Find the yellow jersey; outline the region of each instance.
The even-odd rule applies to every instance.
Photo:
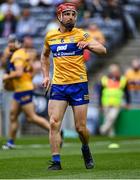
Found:
[[[44,44],[45,48],[51,52],[52,52],[53,56],[54,72],[52,82],[52,84],[71,84],[75,83],[86,82],[87,80],[87,76],[85,62],[83,55],[83,49],[79,49],[76,44],[80,41],[83,41],[90,42],[93,40],[89,35],[89,34],[81,29],[75,28],[73,28],[72,31],[63,33],[58,30],[54,30],[47,33],[45,38],[45,42]]]
[[[125,75],[128,83],[128,90],[129,90],[132,91],[130,90],[139,91],[140,89],[140,70],[136,71],[135,71],[132,69],[131,69],[127,71]]]
[[[15,51],[12,56],[10,62],[10,71],[15,71],[16,67],[22,67],[24,71],[21,77],[17,77],[13,79],[14,89],[15,92],[20,92],[24,91],[33,90],[33,85],[32,81],[31,68],[29,60],[29,56],[23,48],[20,49]]]
[[[105,44],[105,40],[106,42],[104,34],[100,31],[100,29],[95,30],[97,31],[89,31],[89,35],[90,34],[92,38],[96,40],[102,44]]]

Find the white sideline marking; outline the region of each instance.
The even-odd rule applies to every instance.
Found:
[[[28,145],[16,145],[16,149],[29,148],[35,148],[33,149],[42,148],[48,148],[51,146],[48,144],[32,144]],[[133,144],[140,144],[140,139],[136,139],[138,140],[129,140],[117,141],[118,144],[122,144],[126,145]],[[111,143],[111,139],[110,141],[104,141],[94,142],[96,143],[92,142],[89,144],[93,144],[99,146],[107,145]],[[63,146],[66,147],[75,146],[75,147],[80,145],[76,143],[66,143],[64,142]]]

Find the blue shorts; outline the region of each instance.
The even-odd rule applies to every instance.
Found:
[[[63,100],[68,102],[69,104],[70,105],[75,106],[89,103],[88,85],[88,83],[86,82],[82,82],[84,83],[79,83],[64,85],[60,85],[54,84],[51,86],[50,95],[50,99],[53,100]]]
[[[13,99],[19,103],[20,105],[24,105],[29,103],[32,102],[33,92],[32,90],[28,91],[16,92],[13,94]]]

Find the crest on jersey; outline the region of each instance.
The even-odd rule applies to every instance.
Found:
[[[85,33],[84,36],[86,39],[90,36],[89,35],[88,33]]]
[[[64,43],[64,38],[62,38],[60,39],[61,43]]]

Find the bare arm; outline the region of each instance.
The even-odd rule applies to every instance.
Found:
[[[49,88],[50,82],[50,76],[49,78],[50,65],[49,56],[50,52],[48,48],[47,50],[44,46],[42,53],[41,54],[41,65],[44,79],[42,85],[43,83],[43,85],[47,90]]]
[[[99,54],[106,54],[107,52],[106,48],[100,43],[98,41],[94,40],[90,42],[82,41],[78,42],[77,46],[82,49],[86,48],[87,49],[88,49],[93,52]]]
[[[88,44],[87,48],[91,51],[98,54],[106,54],[107,52],[107,51],[104,45],[103,45],[97,41],[94,40]]]
[[[3,53],[1,59],[1,65],[5,68],[7,60],[8,59],[10,58],[11,54],[9,48],[6,48]]]
[[[3,81],[15,78],[21,77],[23,73],[23,67],[21,66],[17,66],[19,67],[16,67],[15,71],[10,72],[9,74],[5,74],[3,78]]]

